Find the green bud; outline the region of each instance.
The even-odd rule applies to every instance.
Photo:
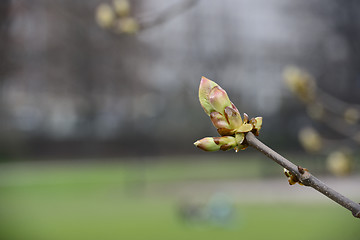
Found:
[[[293,66],[290,66],[285,69],[283,74],[284,78],[285,81],[289,89],[295,94],[303,101],[306,103],[314,102],[312,101],[315,99],[316,89],[316,83],[313,77],[308,73],[298,68]]]
[[[218,86],[216,83],[210,80],[205,77],[202,77],[200,82],[199,91],[199,98],[201,105],[206,113],[207,113],[209,116],[211,112],[215,111],[215,110],[211,104],[210,105],[209,96],[211,91],[213,87]]]
[[[353,168],[353,163],[350,154],[344,151],[334,151],[328,156],[327,161],[327,167],[334,175],[339,177],[349,175],[351,172]]]
[[[284,169],[284,173],[285,175],[288,179],[289,184],[292,185],[293,185],[297,182],[298,182],[297,178],[293,175],[292,174],[290,171],[285,168]]]
[[[206,137],[204,138],[199,140],[194,143],[195,146],[205,151],[216,151],[220,150],[220,146],[214,142],[214,138],[212,137]]]
[[[262,122],[262,117],[253,118],[249,123],[249,118],[247,114],[244,114],[244,122],[241,117],[240,113],[234,104],[230,100],[225,90],[222,89],[219,85],[203,76],[202,76],[199,88],[199,98],[201,105],[204,110],[210,117],[213,124],[217,129],[218,133],[223,137],[207,137],[197,141],[193,144],[197,147],[203,150],[208,151],[228,150],[234,148],[235,151],[242,150],[248,147],[248,144],[245,140],[245,134],[251,131],[258,135]]]
[[[113,0],[113,4],[115,9],[115,11],[120,17],[124,17],[129,15],[131,6],[128,0]]]
[[[225,151],[235,147],[236,146],[236,142],[234,137],[228,136],[224,136],[226,137],[207,137],[197,141],[193,144],[197,147],[205,151],[216,151],[221,150]]]
[[[288,169],[284,168],[284,173],[285,175],[288,179],[289,184],[292,185],[296,184],[297,182],[300,185],[304,185],[304,184],[300,182],[298,178],[289,171]],[[304,171],[309,171],[305,168],[303,168]]]
[[[253,127],[253,132],[257,137],[259,134],[259,132],[262,126],[262,117],[255,117],[257,118],[252,118],[250,121],[250,123]]]
[[[299,140],[302,145],[305,149],[306,151],[311,152],[318,152],[322,149],[323,145],[323,141],[321,137],[317,131],[311,127],[306,127],[302,129],[301,129],[299,133]]]
[[[117,23],[117,30],[119,33],[130,34],[128,35],[135,34],[139,31],[139,25],[136,19],[135,19],[131,17],[126,17],[119,19]]]
[[[99,25],[104,28],[108,28],[108,27],[112,26],[113,23],[115,19],[115,15],[112,8],[108,4],[104,3],[103,3],[99,5],[96,10],[96,20],[98,24]]]

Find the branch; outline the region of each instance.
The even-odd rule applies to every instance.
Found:
[[[195,5],[199,0],[183,0],[185,1],[181,1],[158,14],[157,16],[150,20],[140,22],[140,28],[143,30],[150,28],[163,23],[170,20],[186,11]]]
[[[360,204],[356,203],[332,189],[315,177],[310,173],[299,166],[297,166],[273,150],[267,146],[257,139],[253,133],[249,132],[246,135],[246,140],[248,144],[257,150],[261,152],[274,161],[288,170],[299,179],[300,182],[306,186],[310,186],[347,209],[351,211],[354,217],[360,218]]]
[[[335,97],[321,89],[317,88],[316,91],[317,91],[316,95],[319,102],[322,103],[325,108],[329,111],[335,114],[339,115],[343,115],[344,110],[345,110],[349,108],[354,108],[360,111],[360,104],[350,103],[347,102]]]

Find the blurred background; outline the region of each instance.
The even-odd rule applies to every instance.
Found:
[[[330,186],[355,201],[360,202],[360,154],[360,2],[333,0],[290,1],[280,0],[223,0],[107,0],[52,0],[0,0],[0,236],[4,240],[23,239],[55,240],[60,239],[246,239],[304,239],[299,230],[313,239],[357,239],[360,233],[359,222],[349,212],[313,190],[297,185],[289,186],[282,168],[251,148],[240,152],[207,153],[195,148],[193,142],[205,136],[217,136],[216,130],[200,105],[197,94],[201,75],[213,80],[225,89],[237,108],[251,117],[263,116],[263,126],[259,139],[297,164],[307,168]]]

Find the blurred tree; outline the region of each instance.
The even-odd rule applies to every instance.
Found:
[[[131,146],[137,148],[138,139],[148,142],[141,148],[151,151],[180,151],[179,146],[189,152],[193,150],[187,143],[198,134],[205,133],[209,125],[194,120],[201,116],[193,94],[198,77],[204,75],[221,80],[238,106],[251,104],[255,114],[259,110],[267,120],[267,124],[281,126],[285,134],[278,135],[276,128],[265,128],[264,139],[271,135],[271,141],[280,147],[292,147],[296,141],[293,126],[287,123],[291,117],[298,126],[304,118],[293,101],[284,100],[279,76],[283,65],[295,60],[297,64],[302,61],[319,70],[316,74],[319,85],[328,88],[342,88],[345,83],[335,83],[328,87],[323,79],[334,79],[347,65],[345,61],[324,62],[323,45],[330,46],[327,54],[347,51],[329,51],[341,48],[343,41],[334,30],[337,23],[334,19],[339,13],[340,2],[316,1],[309,2],[289,1],[243,1],[147,0],[95,0],[85,1],[57,0],[53,1],[37,0],[31,1],[15,0],[2,2],[12,11],[6,22],[8,45],[5,51],[9,59],[0,62],[9,73],[1,79],[3,88],[1,105],[6,113],[0,115],[3,121],[0,130],[12,129],[12,134],[3,135],[7,142],[10,136],[20,136],[27,139],[26,147],[31,151],[51,154],[50,146],[74,153],[78,151],[91,156],[89,149],[98,150],[100,155],[109,151],[117,154],[133,152]],[[138,23],[138,32],[130,34],[118,33],[112,28],[100,27],[96,15],[100,5],[105,3],[105,14],[110,11],[112,16],[107,20],[113,22],[130,17]],[[347,112],[348,120],[353,121],[355,114],[351,109]],[[177,138],[169,137],[169,132],[173,133]],[[49,147],[42,149],[44,142]],[[343,26],[354,23],[344,22]],[[10,71],[16,65],[16,71]]]
[[[9,33],[9,28],[10,8],[10,0],[4,0],[0,2],[0,54],[0,60],[1,58],[0,65],[0,76],[4,76],[5,74],[8,70],[8,49],[10,48]],[[1,77],[0,82],[2,79]]]
[[[5,78],[11,71],[13,67],[10,59],[9,52],[10,48],[11,50],[10,31],[9,27],[11,8],[11,0],[4,0],[0,2],[0,119],[1,125],[5,128],[9,127],[6,120],[8,116],[6,107],[4,103],[3,95],[4,87],[3,88]],[[0,159],[4,155],[6,155],[5,147],[10,148],[8,143],[12,140],[6,140],[0,136]],[[4,130],[0,128],[0,133]]]

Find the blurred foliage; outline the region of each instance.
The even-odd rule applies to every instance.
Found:
[[[206,74],[209,78],[217,80],[228,92],[237,108],[246,110],[249,115],[261,114],[266,120],[261,138],[275,148],[299,150],[297,143],[296,129],[307,121],[302,108],[288,98],[281,81],[281,73],[284,66],[290,63],[305,67],[316,76],[316,91],[324,89],[336,97],[349,101],[356,102],[358,81],[359,52],[356,46],[359,41],[357,12],[360,8],[359,2],[351,0],[344,3],[338,0],[305,2],[299,1],[239,1],[232,2],[187,0],[95,0],[87,1],[3,0],[0,6],[0,121],[0,159],[20,159],[25,156],[56,158],[67,157],[108,157],[130,155],[154,155],[185,152],[191,155],[196,151],[191,144],[199,136],[209,134],[210,122],[205,123],[196,98],[199,77]],[[351,130],[357,126],[358,108],[349,106],[339,111],[334,125]],[[329,110],[328,105],[312,104],[306,107],[312,118],[324,118]],[[303,97],[312,99],[311,87],[297,83]],[[344,117],[351,127],[336,122]],[[139,152],[139,139],[144,143]],[[358,141],[360,134],[355,134],[354,140]],[[336,104],[330,108],[338,109]]]

